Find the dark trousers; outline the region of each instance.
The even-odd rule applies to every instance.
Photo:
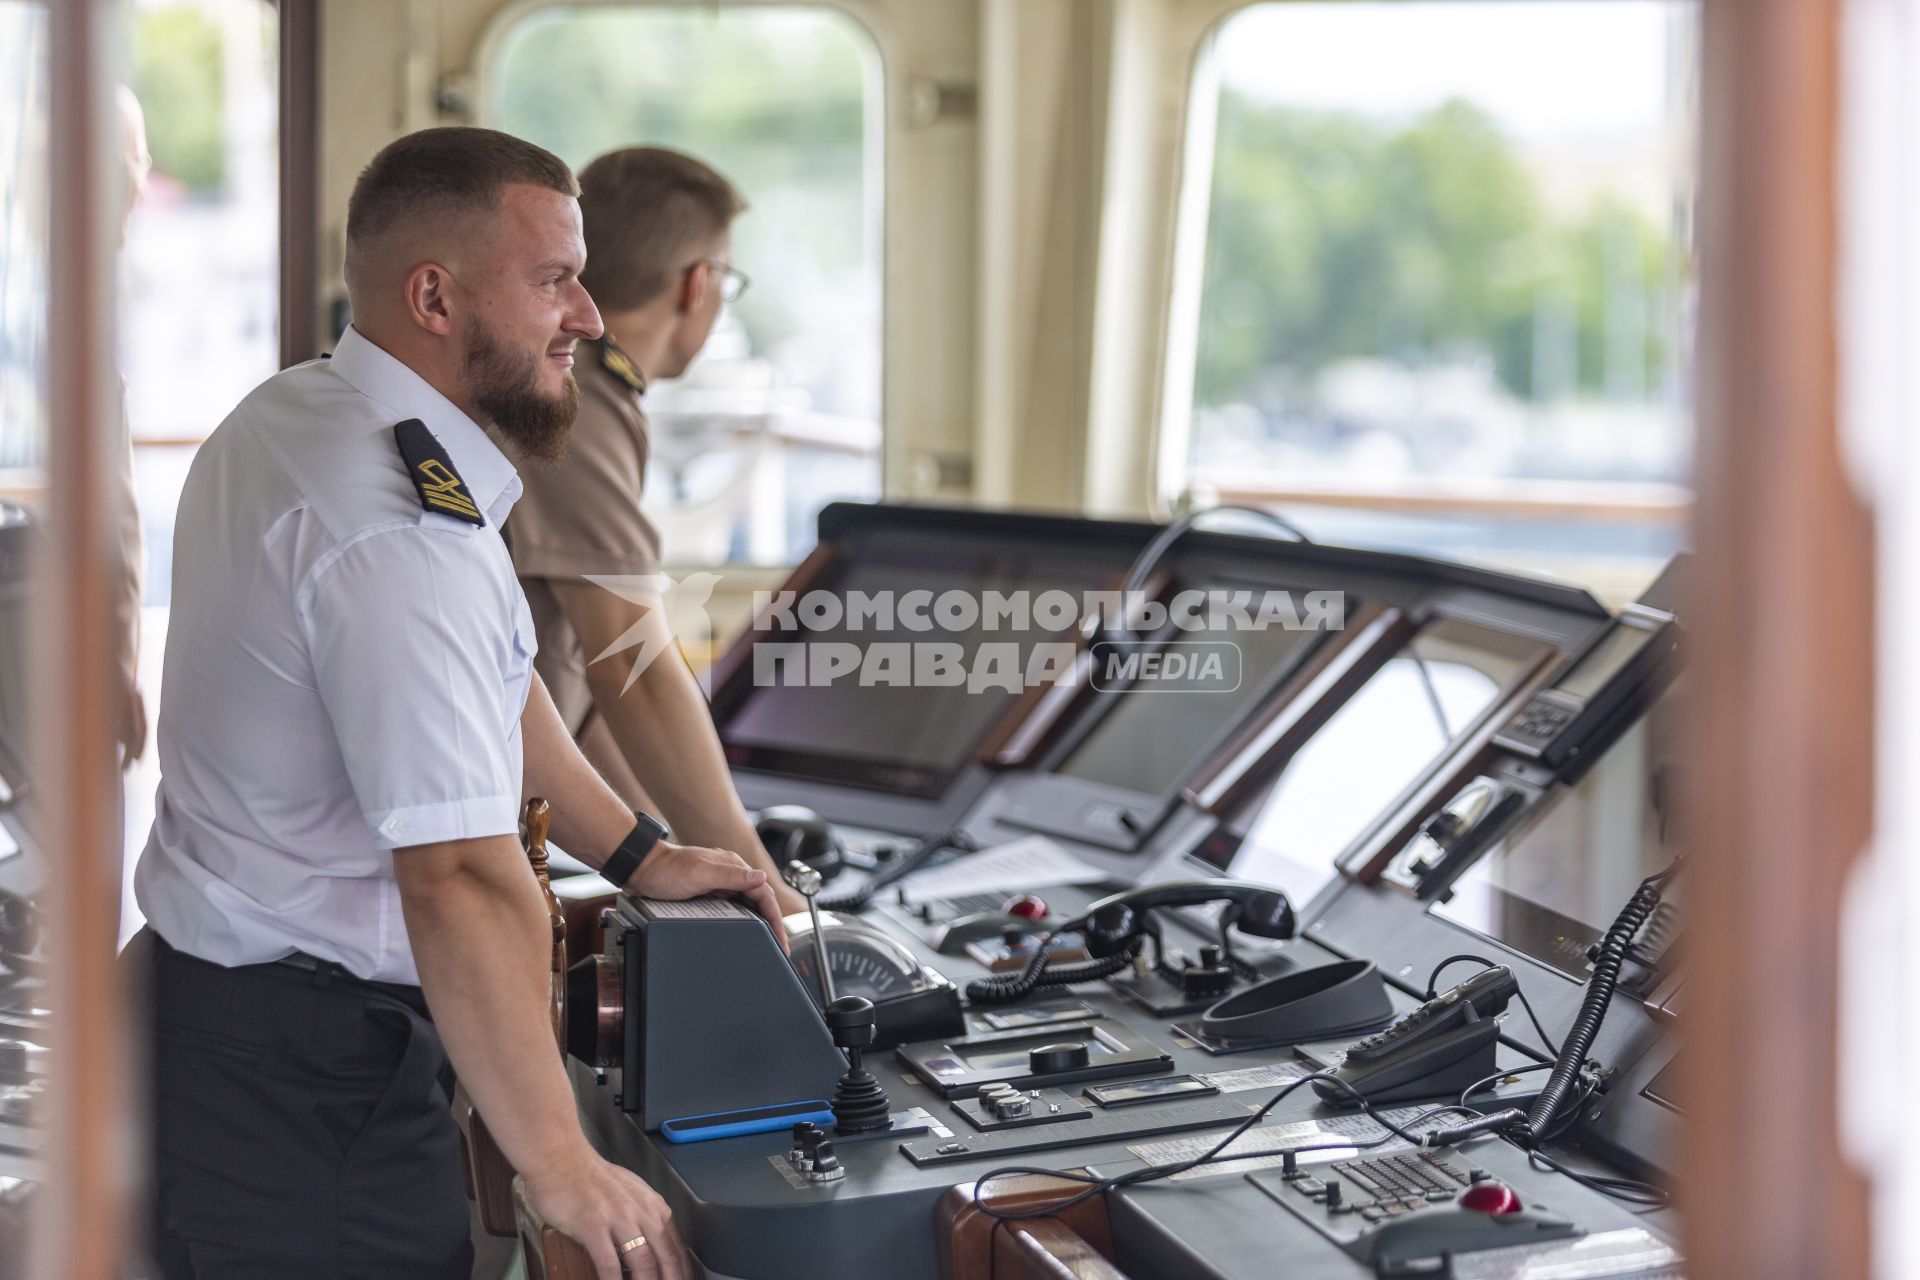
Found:
[[[127,966],[146,986],[151,1008],[153,1195],[149,1250],[162,1280],[306,1280],[468,1280],[472,1258],[459,1138],[450,1113],[451,1068],[417,988],[360,982],[331,964],[306,971],[281,963],[226,968],[180,953],[147,929],[127,947]]]

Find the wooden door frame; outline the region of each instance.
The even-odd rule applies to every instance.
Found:
[[[128,1170],[134,1165],[126,1007],[115,962],[123,843],[115,735],[117,646],[111,601],[120,563],[108,481],[120,411],[114,355],[114,246],[119,216],[119,122],[112,96],[119,11],[113,0],[58,0],[49,6],[50,290],[48,312],[50,439],[44,529],[33,572],[36,616],[30,656],[34,695],[35,837],[49,877],[41,900],[54,1064],[41,1120],[51,1154],[36,1202],[31,1274],[101,1280],[118,1275],[128,1237]]]
[[[320,145],[320,0],[276,0],[278,10],[279,70],[279,360],[282,368],[318,357],[331,335],[321,335],[319,308],[319,245],[321,166]]]
[[[1838,401],[1839,64],[1843,0],[1703,0],[1697,572],[1689,590],[1695,628],[1691,680],[1689,925],[1692,968],[1685,997],[1688,1126],[1681,1187],[1690,1277],[1865,1277],[1868,1251],[1867,1188],[1839,1150],[1837,1096],[1841,887],[1871,834],[1875,533],[1842,465]]]

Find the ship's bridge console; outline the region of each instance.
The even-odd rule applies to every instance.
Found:
[[[1570,587],[1410,557],[1314,545],[1277,535],[926,508],[841,505],[822,514],[820,546],[716,670],[713,710],[742,792],[811,911],[790,918],[790,956],[755,919],[723,903],[613,902],[572,978],[568,1060],[596,1141],[662,1189],[710,1274],[739,1277],[1093,1275],[1133,1277],[1668,1276],[1682,1273],[1669,1197],[1678,1109],[1671,1086],[1683,1009],[1681,855],[1670,813],[1676,767],[1667,727],[1684,714],[1677,567],[1618,615]]]
[[[0,1239],[22,1239],[31,1194],[44,1175],[45,1135],[33,1122],[50,1082],[52,1028],[45,995],[47,958],[39,903],[48,870],[34,841],[30,815],[37,798],[25,771],[24,729],[29,691],[23,659],[30,608],[26,567],[35,530],[23,508],[0,501]],[[0,1277],[12,1274],[6,1264],[0,1264]]]

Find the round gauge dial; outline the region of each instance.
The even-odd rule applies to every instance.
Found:
[[[929,989],[935,983],[905,946],[877,929],[822,912],[820,929],[825,938],[831,980],[836,996],[857,995],[876,1002]],[[821,999],[818,973],[819,947],[808,916],[803,914],[787,917],[791,963],[816,1005]]]

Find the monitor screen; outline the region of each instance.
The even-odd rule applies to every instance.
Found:
[[[819,683],[794,683],[755,672],[751,663],[736,679],[750,686],[716,717],[731,762],[772,772],[850,782],[909,796],[937,797],[977,750],[979,744],[1023,692],[995,684],[927,680],[911,668],[878,683],[859,670]],[[884,593],[897,603],[910,593],[936,599],[951,591],[982,601],[988,593],[1024,593],[1034,602],[1047,591],[1068,591],[1076,602],[1109,585],[1125,568],[1125,555],[1104,558],[1018,545],[930,549],[924,544],[868,543],[842,563],[818,589],[848,599],[858,592],[871,599]],[[804,642],[811,660],[829,645],[877,657],[880,645],[909,646],[916,656],[933,652],[932,646],[958,646],[960,672],[974,672],[984,644],[1015,644],[1022,676],[1036,644],[1072,642],[1075,632],[1048,629],[1031,609],[1024,628],[1007,615],[990,619],[983,608],[972,626],[943,627],[930,611],[927,630],[906,629],[896,611],[887,630],[843,617],[835,624],[801,631],[757,633],[757,644]]]
[[[1148,795],[1164,795],[1183,782],[1238,725],[1244,714],[1326,633],[1320,630],[1290,629],[1275,625],[1259,630],[1223,628],[1181,632],[1172,638],[1178,642],[1233,647],[1237,650],[1237,680],[1232,687],[1155,688],[1145,683],[1104,695],[1100,720],[1055,769],[1060,774]]]
[[[1556,682],[1555,687],[1570,696],[1584,700],[1593,698],[1657,633],[1647,628],[1616,622],[1576,664]]]
[[[1418,631],[1292,756],[1255,811],[1226,869],[1234,877],[1276,885],[1298,904],[1306,902],[1333,876],[1339,858],[1390,806],[1416,783],[1543,658],[1546,643],[1451,619],[1439,619]]]
[[[1669,811],[1674,785],[1680,686],[1674,685],[1642,720],[1622,736],[1577,784],[1549,799],[1477,862],[1455,884],[1452,898],[1431,908],[1434,913],[1580,979],[1588,972],[1586,948],[1600,939],[1644,878],[1665,868],[1677,853]]]

